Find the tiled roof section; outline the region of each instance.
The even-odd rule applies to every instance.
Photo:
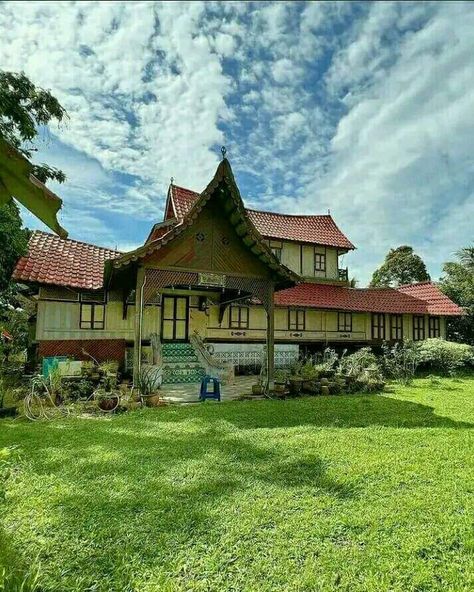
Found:
[[[324,245],[347,249],[354,249],[354,246],[338,227],[330,215],[291,215],[247,209],[247,215],[263,237]],[[181,219],[185,217],[199,197],[200,194],[172,184],[171,189],[171,195],[177,219]],[[171,211],[166,214],[171,217]]]
[[[402,287],[397,288],[398,291],[416,298],[422,299],[428,303],[428,313],[436,315],[460,315],[464,314],[463,309],[453,302],[439,289],[437,285],[431,282],[423,282],[417,284],[401,286]]]
[[[34,231],[30,238],[27,255],[20,258],[13,273],[13,278],[18,281],[31,282],[94,290],[103,287],[104,261],[120,256],[120,252],[73,240],[60,238],[54,235],[40,231]]]
[[[180,219],[184,218],[198,199],[200,195],[199,193],[175,185],[171,185],[171,196],[173,203],[176,217]]]
[[[275,294],[275,305],[280,306],[296,306],[327,309],[332,309],[357,312],[368,312],[402,314],[404,313],[444,315],[462,315],[462,310],[447,299],[452,308],[434,308],[428,300],[419,295],[415,296],[393,288],[373,288],[361,289],[323,284],[309,283],[303,283]]]

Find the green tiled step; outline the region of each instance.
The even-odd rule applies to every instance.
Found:
[[[182,383],[199,383],[205,374],[205,370],[200,365],[192,344],[187,343],[166,343],[162,345],[163,367],[163,384]]]
[[[163,364],[182,363],[189,363],[198,362],[198,357],[194,354],[187,355],[163,355]]]
[[[172,365],[163,365],[163,384],[182,383],[199,383],[205,375],[205,370],[197,364],[172,364]]]

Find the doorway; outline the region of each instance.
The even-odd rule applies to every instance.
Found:
[[[189,298],[185,296],[172,296],[164,295],[162,305],[162,316],[161,337],[163,342],[188,342],[188,330]]]

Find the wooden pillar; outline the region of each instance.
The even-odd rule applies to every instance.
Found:
[[[141,365],[141,342],[142,332],[143,310],[143,305],[144,297],[143,290],[146,277],[144,267],[139,267],[137,273],[135,299],[135,322],[134,324],[135,334],[133,360],[133,382],[136,387]]]
[[[274,385],[274,290],[272,285],[268,290],[267,307],[267,341],[266,339],[267,347],[267,383],[266,387],[267,392],[273,391]]]

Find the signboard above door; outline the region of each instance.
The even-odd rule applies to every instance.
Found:
[[[198,273],[198,285],[204,286],[215,287],[225,287],[226,283],[226,276],[222,274],[208,273]]]

